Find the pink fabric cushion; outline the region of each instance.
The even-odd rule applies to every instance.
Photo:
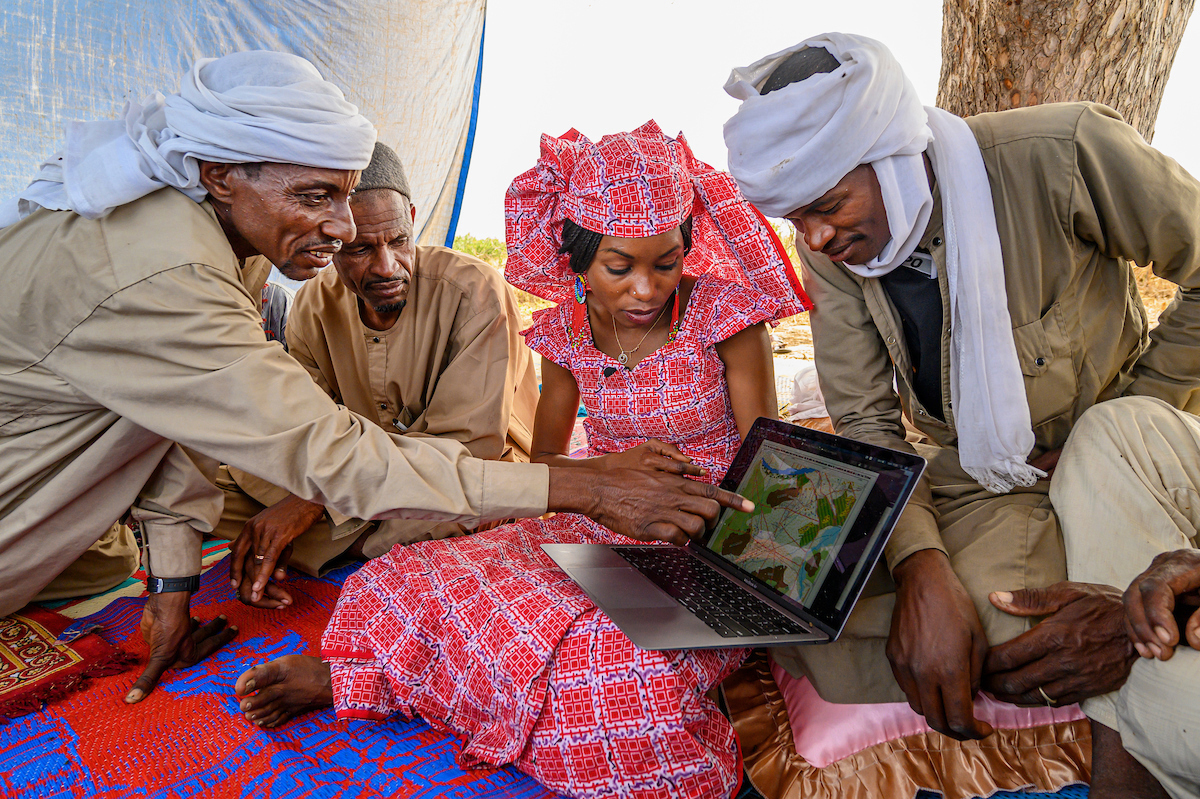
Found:
[[[771,663],[771,670],[785,702],[797,754],[814,767],[821,768],[864,749],[886,741],[931,731],[925,720],[905,703],[865,704],[834,704],[822,700],[807,679],[793,677],[777,664]],[[980,692],[975,701],[975,715],[998,729],[1020,729],[1078,720],[1085,718],[1078,705],[1027,708],[1000,702]]]

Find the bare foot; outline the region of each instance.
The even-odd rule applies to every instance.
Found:
[[[235,685],[235,694],[242,698],[239,707],[248,720],[263,728],[273,728],[305,712],[331,706],[333,702],[330,667],[318,658],[309,656],[289,655],[253,667],[240,675]]]

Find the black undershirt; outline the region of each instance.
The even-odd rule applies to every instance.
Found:
[[[942,299],[938,280],[906,266],[901,266],[880,278],[881,284],[899,314],[913,369],[912,379],[916,396],[929,414],[944,422],[942,406],[942,370],[941,365],[943,310]]]

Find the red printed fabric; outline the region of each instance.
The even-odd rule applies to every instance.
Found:
[[[560,138],[543,135],[538,163],[513,181],[505,197],[506,242],[509,251],[504,276],[514,286],[560,304],[569,300],[572,293],[568,256],[560,254],[563,219],[569,219],[588,230],[618,237],[641,237],[657,235],[676,228],[691,215],[693,219],[693,246],[684,263],[685,275],[710,274],[757,290],[777,299],[776,319],[807,311],[812,305],[799,283],[791,261],[771,226],[741,194],[732,177],[696,159],[682,134],[674,139],[665,136],[653,119],[634,131],[606,136],[594,144],[573,128]]]
[[[530,348],[573,373],[588,415],[583,421],[592,455],[624,451],[651,438],[673,442],[720,481],[741,443],[726,389],[724,365],[713,346],[747,327],[773,318],[777,310],[777,300],[750,289],[707,275],[698,279],[673,339],[629,371],[594,346],[586,314],[573,314],[574,300],[534,314],[534,324],[523,333]]]
[[[733,728],[706,694],[742,663],[744,649],[651,652],[637,648],[541,550],[541,543],[629,543],[626,539],[576,514],[558,514],[547,520],[524,520],[479,535],[397,546],[348,579],[322,641],[322,656],[330,663],[337,714],[344,718],[383,718],[394,713],[416,716],[463,739],[461,765],[513,763],[551,789],[578,798],[729,797],[740,781],[741,767]],[[589,455],[620,451],[654,437],[674,443],[719,481],[736,451],[738,438],[716,342],[776,314],[775,299],[707,275],[696,283],[674,339],[628,371],[593,346],[589,335],[567,330],[572,308],[563,305],[540,314],[526,336],[531,347],[573,371],[588,413]]]

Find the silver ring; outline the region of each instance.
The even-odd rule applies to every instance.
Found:
[[[256,561],[261,562],[265,560],[265,556],[261,555],[255,555],[254,558]]]
[[[1046,701],[1047,706],[1052,707],[1056,706],[1056,701],[1049,696],[1040,685],[1037,689],[1038,691]]]

